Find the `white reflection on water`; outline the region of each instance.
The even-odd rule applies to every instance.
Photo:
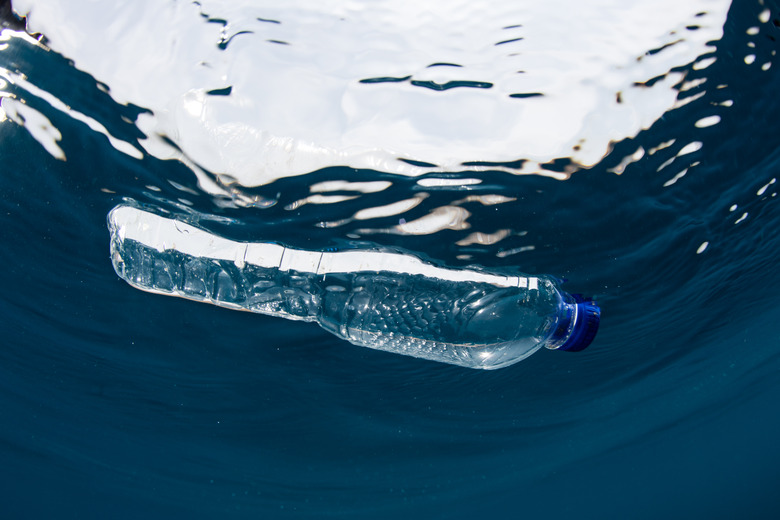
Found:
[[[579,167],[597,164],[612,143],[635,135],[675,106],[687,64],[710,65],[711,42],[719,40],[730,2],[726,0],[596,1],[557,0],[546,2],[381,0],[372,2],[293,0],[287,2],[203,0],[196,2],[145,0],[98,2],[78,0],[16,0],[13,8],[27,16],[30,29],[45,34],[50,45],[108,86],[114,99],[151,109],[136,122],[148,137],[143,143],[147,152],[161,158],[181,158],[170,150],[168,139],[183,152],[207,191],[225,191],[203,175],[203,170],[228,175],[240,186],[255,186],[337,164],[412,176],[439,171],[500,169],[514,173],[538,173],[564,179]],[[568,158],[573,166],[562,172],[547,167],[552,160]]]

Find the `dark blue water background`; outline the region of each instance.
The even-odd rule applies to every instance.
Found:
[[[777,295],[780,216],[775,179],[780,173],[780,64],[774,55],[780,34],[777,5],[757,36],[745,34],[764,6],[754,1],[736,1],[710,68],[689,73],[709,79],[690,96],[714,84],[728,85],[672,112],[634,139],[618,143],[603,163],[566,181],[485,172],[477,188],[425,189],[431,196],[404,217],[407,221],[469,194],[500,193],[518,200],[496,206],[469,205],[471,229],[424,236],[361,236],[357,239],[402,247],[449,265],[464,265],[455,242],[472,231],[527,230],[494,246],[470,247],[471,263],[564,277],[569,291],[596,295],[603,308],[602,330],[589,350],[578,354],[542,351],[514,367],[492,372],[475,371],[354,347],[313,326],[134,291],[114,274],[108,256],[107,212],[125,197],[168,206],[185,197],[196,211],[231,219],[210,228],[236,238],[276,240],[311,249],[346,245],[365,223],[324,230],[316,224],[419,193],[415,180],[337,167],[255,189],[277,203],[269,208],[226,208],[213,198],[182,191],[179,185],[199,191],[192,172],[179,163],[147,157],[139,161],[115,151],[104,137],[12,83],[3,90],[47,116],[61,133],[66,162],[53,159],[20,124],[0,122],[0,517],[5,518],[475,518],[734,518],[776,518],[780,511],[780,342]],[[58,55],[14,37],[0,54],[0,65],[104,124],[114,136],[134,143],[141,135],[131,122],[140,109],[117,105],[92,79]],[[308,193],[308,185],[327,179],[391,180],[391,189],[339,204],[284,209]],[[621,176],[608,171],[640,145],[647,149],[674,138],[675,145],[630,165]],[[692,140],[704,146],[657,173],[657,168]],[[719,113],[721,124],[695,129],[693,120]],[[751,40],[758,58],[751,68],[742,61]],[[536,248],[502,258],[495,253],[528,245]],[[665,188],[671,174],[691,165],[687,175]]]

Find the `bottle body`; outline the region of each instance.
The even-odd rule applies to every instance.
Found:
[[[582,321],[577,319],[578,305],[546,277],[514,277],[477,271],[445,269],[427,264],[413,256],[375,251],[320,252],[291,249],[277,244],[233,242],[176,219],[167,218],[123,204],[109,214],[112,262],[119,276],[140,289],[286,318],[317,322],[326,330],[357,345],[474,368],[494,369],[518,362],[542,347],[578,350],[566,346]],[[589,344],[595,331],[591,325],[587,332]],[[581,347],[582,337],[574,347]]]
[[[542,347],[556,323],[560,302],[557,292],[521,289],[514,287],[497,287],[484,282],[462,282],[446,284],[420,276],[400,276],[395,273],[362,274],[340,281],[340,285],[329,285],[323,301],[319,322],[324,328],[355,344],[474,368],[498,368],[520,361]]]

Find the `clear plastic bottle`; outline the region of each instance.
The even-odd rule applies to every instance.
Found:
[[[370,250],[323,252],[294,249],[271,243],[247,243],[228,240],[186,222],[152,213],[131,205],[119,205],[108,214],[113,266],[119,276],[139,289],[297,320],[314,321],[330,332],[357,345],[474,368],[495,369],[516,363],[542,347],[572,351],[582,350],[595,338],[601,313],[594,302],[587,302],[563,293],[552,279],[545,277],[510,276],[482,271],[436,267],[408,254]]]

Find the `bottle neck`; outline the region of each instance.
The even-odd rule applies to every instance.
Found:
[[[552,330],[545,343],[545,347],[549,349],[556,350],[563,346],[571,336],[574,330],[577,319],[578,310],[577,305],[564,302],[562,302],[557,322],[553,325]]]

